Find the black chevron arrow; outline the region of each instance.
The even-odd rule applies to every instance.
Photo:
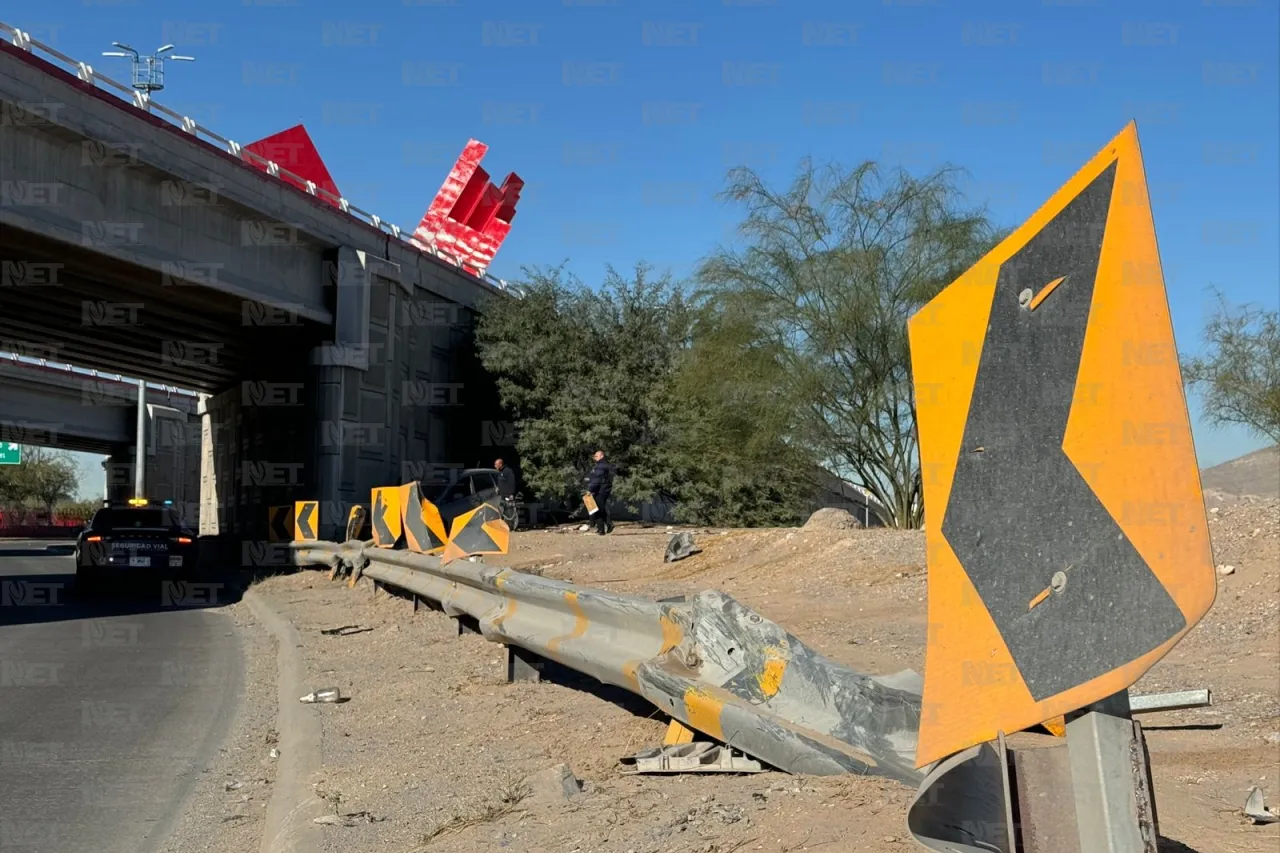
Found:
[[[383,491],[377,491],[372,514],[372,523],[377,544],[382,545],[391,544],[398,537],[394,537],[386,521],[387,508],[383,498]]]
[[[1039,701],[1096,678],[1156,648],[1186,626],[1181,611],[1062,449],[1072,405],[1116,170],[1114,162],[1000,269],[961,448],[942,530],[990,614],[1033,697]]]
[[[277,542],[286,542],[292,538],[287,526],[289,511],[292,507],[273,507],[271,510],[271,528]]]
[[[307,541],[316,539],[317,537],[314,527],[315,517],[318,504],[314,502],[302,503],[301,510],[298,514],[297,525],[300,536],[302,540]]]

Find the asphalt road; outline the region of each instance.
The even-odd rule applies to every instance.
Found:
[[[73,593],[73,557],[46,551],[45,543],[0,542],[0,850],[27,853],[144,853],[158,849],[180,817],[195,780],[215,756],[229,730],[242,691],[243,655],[231,617],[207,607],[219,591],[208,585],[154,587],[125,598],[83,601]]]

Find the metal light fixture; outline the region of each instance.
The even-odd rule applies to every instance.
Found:
[[[102,56],[128,58],[132,61],[133,74],[132,83],[133,88],[147,95],[164,89],[164,64],[165,60],[184,61],[195,61],[194,57],[169,53],[176,47],[171,43],[158,48],[151,56],[142,56],[137,50],[126,44],[114,41],[112,45],[120,50],[104,52]]]

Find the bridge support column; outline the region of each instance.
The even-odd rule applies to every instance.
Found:
[[[124,503],[130,496],[133,478],[132,450],[127,446],[121,445],[113,448],[112,452],[103,462],[105,488],[103,498],[113,503]]]
[[[213,537],[219,535],[221,528],[220,508],[222,504],[220,498],[221,493],[217,458],[215,416],[210,404],[212,398],[208,395],[201,395],[197,408],[200,424],[199,465],[199,535],[203,537]]]
[[[400,385],[409,372],[410,349],[399,326],[400,307],[412,293],[412,286],[404,283],[398,265],[344,246],[337,251],[333,284],[336,288],[334,340],[313,352],[316,383],[315,405],[318,430],[315,445],[317,499],[321,501],[320,538],[341,539],[350,506],[367,502],[370,487],[401,481],[402,443],[400,432]]]
[[[396,263],[344,246],[327,257],[331,286],[335,287],[333,340],[313,352],[315,422],[318,429],[314,448],[315,498],[321,501],[320,538],[337,539],[343,536],[346,515],[353,504],[368,505],[371,488],[420,481],[430,490],[444,486],[458,469],[489,463],[495,450],[488,438],[499,419],[496,389],[475,355],[473,311],[414,284]],[[424,257],[423,265],[437,263]]]

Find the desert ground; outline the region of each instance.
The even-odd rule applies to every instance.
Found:
[[[572,677],[508,685],[502,648],[476,635],[457,636],[453,621],[362,583],[354,589],[309,570],[262,580],[254,589],[298,628],[314,687],[337,686],[351,701],[314,707],[323,722],[323,771],[311,782],[340,819],[323,829],[328,851],[616,851],[622,853],[837,850],[886,851],[915,849],[903,826],[911,789],[873,777],[802,777],[783,774],[624,776],[617,759],[661,742],[668,719],[640,699]],[[676,563],[662,561],[669,529],[622,525],[603,538],[570,527],[514,533],[510,555],[490,562],[602,589],[660,598],[717,587],[765,615],[832,659],[867,674],[924,667],[926,589],[923,534],[888,530],[693,530],[701,552]],[[1206,496],[1219,583],[1216,604],[1199,626],[1133,688],[1135,693],[1207,687],[1215,694],[1212,708],[1143,715],[1154,772],[1163,852],[1232,853],[1280,848],[1280,825],[1254,826],[1239,813],[1250,787],[1261,785],[1274,805],[1280,793],[1280,500],[1213,492]],[[270,713],[248,716],[218,767],[210,768],[200,800],[207,821],[234,835],[251,835],[272,787]],[[582,781],[582,793],[566,800],[551,781],[562,763]],[[356,625],[345,635],[322,635],[321,630]],[[236,619],[252,622],[242,602]],[[254,654],[274,654],[265,640]],[[249,693],[269,703],[270,690]]]

